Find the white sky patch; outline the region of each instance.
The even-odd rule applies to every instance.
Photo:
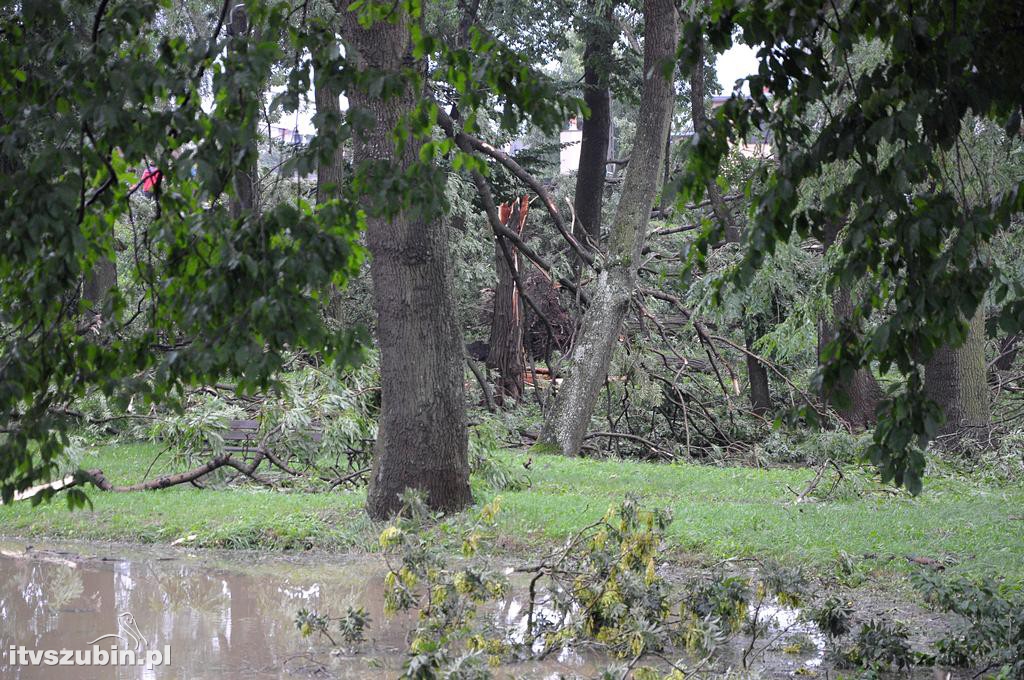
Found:
[[[718,56],[716,64],[718,79],[723,89],[718,94],[731,94],[736,80],[757,72],[758,64],[755,50],[743,44],[735,44],[730,49]],[[749,94],[749,88],[745,82],[742,90]]]
[[[304,98],[300,99],[300,108],[294,112],[280,112],[279,120],[272,125],[276,127],[281,127],[291,130],[296,130],[303,135],[316,135],[316,129],[311,117],[315,114],[315,90],[311,87]],[[273,97],[284,91],[284,87],[272,88],[268,101],[272,101]],[[341,100],[342,110],[346,110],[348,106],[347,98],[342,95]]]

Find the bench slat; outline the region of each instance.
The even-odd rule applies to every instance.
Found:
[[[222,438],[227,441],[234,441],[255,440],[257,432],[255,431],[231,431],[222,434]]]

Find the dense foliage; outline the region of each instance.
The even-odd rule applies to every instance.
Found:
[[[779,165],[764,167],[764,183],[750,206],[753,216],[744,255],[730,278],[742,284],[750,281],[765,259],[795,234],[824,240],[829,225],[843,225],[842,255],[829,283],[834,288],[868,278],[871,289],[827,348],[817,381],[827,386],[850,381],[855,371],[876,363],[882,374],[895,367],[907,385],[886,400],[870,454],[886,478],[919,490],[925,461],[919,450],[936,433],[943,414],[924,397],[923,377],[918,370],[942,345],[964,343],[969,321],[991,287],[1001,309],[1000,326],[1011,334],[1020,328],[1023,289],[1019,280],[1005,276],[996,266],[988,246],[1024,210],[1024,188],[1019,171],[1004,178],[983,176],[973,157],[974,140],[991,120],[1007,130],[1006,152],[1018,147],[1021,125],[1020,43],[1008,37],[1024,23],[1022,9],[1013,3],[983,2],[966,11],[956,2],[932,2],[776,3],[716,1],[707,16],[698,16],[689,26],[680,50],[686,55],[706,34],[716,51],[729,47],[737,30],[743,42],[758,49],[761,66],[748,80],[750,97],[735,96],[723,106],[708,135],[696,139],[685,182],[687,197],[701,196],[707,179],[713,179],[731,140],[743,139],[754,130],[769,133]],[[714,224],[697,245],[696,263],[719,236],[724,225]],[[867,46],[875,51],[873,58],[862,58]]]
[[[883,479],[919,491],[929,445],[953,407],[928,400],[926,364],[981,337],[983,424],[955,441],[962,460],[999,460],[1000,475],[1019,479],[1021,263],[1022,160],[1018,42],[1006,38],[1021,22],[1020,9],[992,1],[967,12],[952,2],[775,3],[716,1],[685,18],[676,62],[643,71],[647,6],[630,2],[510,7],[504,2],[428,3],[138,2],[52,1],[10,5],[0,26],[0,181],[5,229],[0,246],[0,484],[3,499],[76,468],[65,456],[77,427],[130,437],[141,431],[181,450],[171,470],[202,465],[224,452],[217,442],[233,418],[256,418],[269,444],[310,470],[343,453],[354,472],[368,467],[385,404],[362,399],[388,372],[344,370],[378,318],[374,300],[398,293],[373,286],[364,254],[366,224],[411,214],[446,223],[458,324],[466,343],[485,352],[465,377],[473,400],[499,414],[475,414],[471,446],[484,435],[520,446],[555,409],[572,367],[582,319],[614,259],[607,250],[639,130],[640,91],[652,76],[671,77],[672,123],[655,203],[628,216],[643,225],[635,285],[578,453],[726,464],[815,463],[826,469],[867,457],[880,467]],[[312,111],[316,134],[291,144],[272,133],[312,103],[314,92],[355,93],[392,105],[412,90],[416,100],[387,134],[391,155],[410,150],[414,163],[353,162],[354,140],[377,124],[369,110],[354,106]],[[596,88],[607,88],[610,147],[597,192],[581,196],[576,173],[559,170],[559,130],[572,115],[588,121]],[[485,341],[495,333],[497,281],[505,257],[518,258],[513,306],[521,309],[521,395],[494,400],[509,367],[497,366]],[[707,93],[717,88],[713,57],[737,40],[758,49],[759,71],[700,123]],[[407,54],[397,70],[369,68],[342,28],[348,15],[361,27],[401,26]],[[601,226],[588,255],[581,257],[574,200],[597,200]],[[498,208],[525,194],[534,198],[521,235],[502,231]],[[840,386],[862,379],[881,399],[851,418]],[[310,424],[327,427],[324,442],[289,450]],[[314,174],[338,163],[336,184],[317,186]]]

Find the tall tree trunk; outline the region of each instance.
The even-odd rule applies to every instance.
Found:
[[[329,161],[325,162],[321,160],[318,164],[317,169],[316,202],[321,204],[339,195],[344,179],[344,153],[343,146],[339,144]],[[343,122],[338,92],[325,84],[315,89],[315,107],[318,115],[327,116],[324,122],[336,121],[337,126]]]
[[[344,178],[344,147],[339,144],[329,161],[319,160],[317,168],[316,203],[320,205],[340,194]],[[339,93],[325,82],[321,82],[315,89],[314,97],[316,110],[322,124],[340,126],[343,121]],[[339,323],[344,322],[344,306],[341,291],[331,283],[325,311],[328,317]]]
[[[834,386],[830,392],[822,395],[836,410],[841,419],[853,428],[862,429],[868,427],[876,421],[876,408],[883,395],[879,384],[869,369],[863,368],[856,371],[847,384]],[[825,345],[833,339],[836,333],[836,325],[853,318],[852,294],[849,287],[839,286],[832,292],[831,307],[831,320],[826,317],[819,319],[819,362]],[[834,246],[842,227],[838,222],[827,226],[824,236],[825,253]],[[842,390],[846,399],[836,399],[836,390]]]
[[[744,334],[745,346],[749,353],[746,356],[746,363],[750,392],[750,400],[752,411],[757,414],[764,415],[770,411],[772,404],[768,371],[764,363],[755,357],[754,347],[756,342],[764,333],[764,318],[760,315],[744,315]]]
[[[258,180],[257,168],[258,164],[258,152],[254,142],[245,151],[243,158],[233,177],[234,195],[230,202],[231,215],[236,219],[255,209]],[[234,38],[233,46],[228,49],[236,49],[250,33],[247,11],[243,2],[232,6],[228,34]],[[240,89],[234,94],[238,99],[238,105],[244,109],[246,100],[252,97],[253,93]],[[248,124],[255,133],[256,117],[252,116]],[[255,134],[250,137],[255,140]]]
[[[755,357],[754,346],[763,333],[764,319],[762,315],[748,314],[745,305],[742,311],[744,331],[744,342],[747,352],[746,361],[751,407],[755,414],[766,414],[772,407],[768,370],[764,363]],[[700,134],[707,128],[707,113],[705,107],[706,94],[705,89],[705,53],[703,41],[700,46],[700,54],[690,75],[691,113],[695,133]],[[739,243],[743,237],[738,222],[729,207],[717,183],[710,180],[705,186],[714,216],[723,227],[726,243]]]
[[[673,80],[665,77],[666,64],[671,64],[677,40],[678,19],[674,3],[670,0],[645,0],[644,84],[638,115],[636,135],[610,237],[607,260],[597,279],[591,303],[584,315],[576,344],[569,357],[568,373],[545,423],[542,442],[566,455],[577,455],[589,424],[598,394],[605,382],[614,348],[633,293],[651,209],[658,189],[665,138],[670,123],[674,94]]]
[[[834,386],[829,392],[821,396],[835,408],[840,418],[854,429],[864,429],[872,425],[876,419],[876,408],[883,395],[879,384],[869,369],[863,368],[856,371],[846,384]],[[832,319],[837,323],[850,319],[854,313],[851,292],[847,287],[840,287],[833,291],[831,301]],[[825,345],[836,335],[836,328],[829,319],[824,317],[819,320],[819,360]],[[838,399],[836,393],[840,389],[845,396],[845,400]]]
[[[381,367],[381,412],[367,503],[368,514],[375,518],[386,518],[401,509],[400,494],[409,488],[424,490],[430,508],[452,512],[471,503],[462,363],[463,351],[454,298],[454,285],[449,248],[450,236],[447,222],[407,210],[387,217],[367,198],[367,241],[370,253]],[[399,156],[391,134],[402,116],[411,112],[422,95],[407,82],[405,90],[384,100],[359,88],[347,93],[352,107],[370,113],[375,126],[355,133],[353,150],[356,166],[382,162],[401,173],[418,162],[418,144],[410,138]],[[398,75],[409,55],[407,15],[393,22],[377,21],[369,29],[360,26],[355,13],[346,11],[342,14],[343,34],[352,57],[362,68]]]
[[[497,370],[500,377],[497,393],[498,403],[503,405],[505,397],[518,401],[523,396],[525,366],[523,338],[524,334],[524,318],[520,294],[515,283],[514,272],[518,272],[519,259],[518,252],[512,244],[506,244],[512,261],[511,266],[501,242],[495,237],[495,260],[497,279],[494,299],[487,365]],[[528,196],[524,196],[514,206],[502,205],[499,211],[499,218],[512,230],[521,236],[525,224],[529,203]]]
[[[970,322],[968,335],[963,344],[955,348],[947,346],[940,348],[926,365],[925,378],[925,389],[927,396],[941,406],[945,415],[945,421],[938,434],[962,436],[987,428],[990,420],[990,399],[985,358],[985,340],[984,307],[980,305]]]
[[[608,82],[608,73],[612,58],[612,49],[616,36],[613,30],[613,3],[606,3],[606,9],[600,17],[594,17],[585,34],[585,46],[583,58],[584,76],[584,101],[591,114],[584,121],[574,201],[574,208],[576,219],[574,235],[580,243],[593,250],[598,248],[601,242],[601,221],[611,124],[610,92]],[[596,9],[599,3],[591,1],[591,8]]]
[[[116,260],[103,257],[94,264],[93,268],[85,277],[82,288],[82,299],[90,302],[90,310],[86,312],[85,325],[81,326],[79,330],[98,333],[104,322],[103,307],[112,290],[117,287],[117,271]]]

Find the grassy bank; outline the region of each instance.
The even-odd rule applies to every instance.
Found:
[[[951,572],[998,575],[1024,582],[1024,490],[1019,486],[988,486],[965,479],[929,479],[921,498],[885,491],[861,478],[851,477],[825,502],[794,503],[795,495],[788,489],[802,490],[814,474],[804,469],[765,470],[566,459],[535,455],[529,473],[533,485],[526,491],[502,492],[499,545],[515,553],[528,553],[544,543],[560,541],[596,519],[628,493],[637,493],[646,504],[672,508],[675,519],[668,531],[673,549],[702,560],[751,557],[771,557],[801,562],[825,571],[835,569],[844,553],[863,570],[902,571],[911,567],[907,557],[937,559]],[[362,514],[363,492],[341,490],[328,494],[281,493],[258,489],[212,490],[181,486],[161,491],[118,494],[90,491],[94,509],[70,513],[61,502],[34,508],[24,502],[0,508],[0,534],[7,536],[185,544],[190,546],[343,551],[373,549],[379,529]],[[141,480],[159,449],[148,445],[101,447],[82,464],[100,468],[120,484]],[[505,454],[517,468],[526,456]]]

